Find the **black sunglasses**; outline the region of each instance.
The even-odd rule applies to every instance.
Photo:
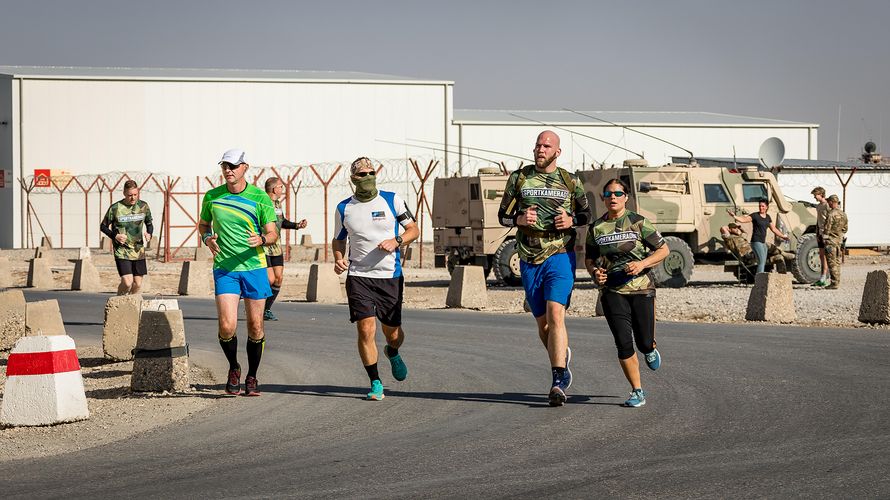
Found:
[[[614,195],[616,197],[621,197],[625,196],[626,193],[623,191],[604,191],[602,196],[605,198],[608,198]]]
[[[377,174],[373,171],[364,171],[362,172],[358,172],[354,174],[353,175],[360,178],[365,177],[369,175],[371,176],[375,176]]]
[[[222,170],[226,170],[226,169],[230,170],[234,170],[240,167],[242,165],[240,164],[236,165],[226,162],[221,163]]]

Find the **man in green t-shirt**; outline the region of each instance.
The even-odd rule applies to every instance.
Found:
[[[576,234],[574,227],[586,225],[590,217],[590,206],[578,177],[555,165],[561,151],[559,137],[550,130],[539,133],[534,150],[535,164],[521,167],[508,178],[498,215],[500,223],[507,227],[519,227],[516,238],[522,281],[528,303],[537,323],[539,336],[547,351],[552,369],[553,382],[548,398],[551,406],[562,406],[567,399],[565,391],[571,385],[572,377],[569,367],[571,356],[565,324],[565,312],[569,305],[574,282],[576,262],[574,249]]]
[[[121,280],[118,289],[118,295],[135,294],[141,290],[143,276],[147,274],[144,246],[150,242],[153,231],[151,211],[147,203],[139,199],[139,185],[133,180],[126,180],[123,189],[124,198],[110,206],[100,224],[100,231],[112,241],[115,263]]]
[[[226,183],[207,192],[203,199],[199,224],[204,243],[214,255],[213,271],[219,324],[219,340],[230,366],[225,392],[234,395],[241,394],[240,381],[241,370],[237,360],[237,341],[236,332],[239,300],[244,298],[248,333],[247,347],[248,373],[245,379],[245,396],[260,396],[256,374],[264,347],[263,312],[266,298],[272,295],[266,270],[267,264],[264,248],[277,242],[276,217],[272,202],[266,193],[246,181],[245,174],[249,166],[243,150],[233,149],[225,152],[220,163]]]

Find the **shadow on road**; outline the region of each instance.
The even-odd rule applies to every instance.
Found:
[[[386,395],[390,397],[428,399],[435,400],[489,403],[517,404],[532,407],[549,407],[546,395],[542,394],[512,393],[472,393],[450,392],[419,392],[387,391]],[[321,385],[289,385],[263,384],[260,389],[264,392],[287,394],[295,394],[326,397],[336,397],[356,399],[364,399],[367,391],[365,388]],[[598,395],[580,395],[574,394],[568,396],[568,403],[600,405],[621,406],[621,396]],[[610,401],[616,399],[620,402]]]

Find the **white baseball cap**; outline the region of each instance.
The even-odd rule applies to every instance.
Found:
[[[245,153],[243,150],[235,148],[237,149],[231,149],[225,152],[218,164],[229,163],[233,165],[239,165],[245,163],[247,163],[245,157]]]

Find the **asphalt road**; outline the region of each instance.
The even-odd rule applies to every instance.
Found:
[[[267,345],[259,375],[262,398],[229,398],[185,421],[108,446],[51,458],[6,462],[0,472],[0,491],[5,498],[146,497],[234,498],[253,497],[604,497],[885,497],[890,495],[890,429],[890,336],[886,331],[787,328],[774,326],[659,323],[657,336],[664,363],[657,373],[643,368],[643,384],[649,395],[645,408],[621,408],[629,388],[619,369],[611,336],[603,319],[568,319],[574,378],[567,406],[551,409],[545,401],[550,379],[548,363],[528,315],[500,315],[448,310],[405,310],[406,341],[401,351],[410,369],[408,381],[394,382],[385,361],[380,366],[387,397],[379,403],[362,400],[369,384],[356,352],[355,335],[345,307],[283,302],[275,307],[281,321],[267,324]],[[193,359],[223,374],[226,366],[216,340],[214,302],[204,299],[181,299]],[[69,334],[80,342],[100,342],[105,295],[27,292],[27,298],[58,297]]]

